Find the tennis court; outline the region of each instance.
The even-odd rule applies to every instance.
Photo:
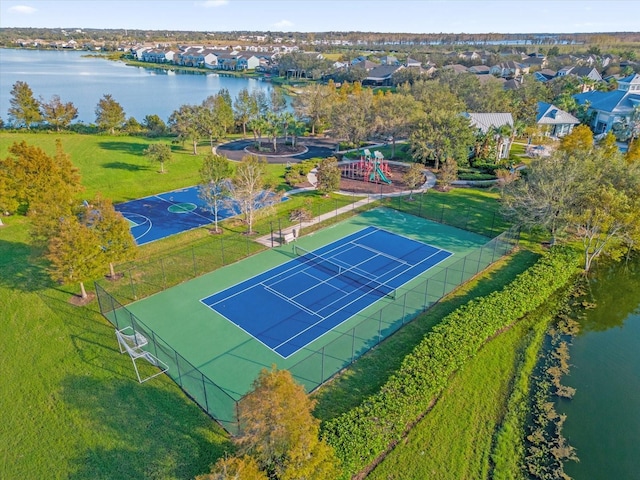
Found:
[[[287,358],[382,298],[395,296],[396,289],[448,258],[453,253],[373,226],[369,226],[311,252],[299,247],[293,247],[298,255],[294,259],[201,300],[206,305],[281,356]]]
[[[179,233],[213,223],[215,219],[211,210],[199,196],[199,186],[192,186],[121,203],[114,206],[129,222],[132,234],[137,244],[142,245]],[[218,210],[218,221],[240,214],[239,208],[234,202],[225,202]],[[257,199],[257,208],[264,207],[277,198],[265,195]]]

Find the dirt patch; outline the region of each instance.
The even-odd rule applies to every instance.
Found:
[[[95,293],[92,293],[88,292],[86,297],[84,299],[82,296],[78,295],[74,295],[69,299],[68,303],[69,303],[75,306],[84,306],[90,303],[94,300],[96,296]]]

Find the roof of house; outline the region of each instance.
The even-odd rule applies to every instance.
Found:
[[[470,125],[479,129],[485,134],[489,132],[493,128],[498,128],[504,125],[507,125],[513,128],[514,121],[511,113],[464,113],[463,115],[470,119]]]
[[[634,106],[640,104],[640,94],[631,94],[627,91],[621,90],[616,90],[611,92],[593,91],[577,94],[573,96],[580,105],[589,102],[590,108],[604,112],[623,115],[628,113],[633,110]],[[637,78],[640,80],[640,76]]]
[[[452,70],[456,73],[466,73],[469,69],[463,65],[458,64],[455,64],[451,65],[446,65],[441,68],[448,70]]]
[[[367,80],[380,80],[390,78],[392,74],[404,67],[400,65],[380,65],[370,70],[367,76]]]
[[[565,111],[560,109],[552,104],[544,102],[538,102],[538,113],[535,121],[539,124],[571,124],[576,125],[581,122],[576,117]]]

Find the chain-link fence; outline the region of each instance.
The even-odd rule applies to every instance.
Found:
[[[207,243],[176,251],[158,259],[137,262],[128,268],[118,269],[124,273],[121,278],[104,283],[96,283],[96,289],[101,313],[118,329],[130,326],[147,338],[150,343],[145,348],[169,365],[168,375],[199,405],[228,431],[234,433],[238,430],[237,408],[240,398],[220,387],[180,354],[172,346],[126,308],[125,304],[158,292],[249,256],[264,248],[246,236],[216,238]],[[486,268],[495,261],[512,250],[519,242],[519,230],[514,228],[505,231],[480,248],[468,254],[447,267],[434,267],[429,273],[429,278],[419,282],[411,282],[411,288],[398,288],[394,300],[386,303],[374,313],[369,313],[355,326],[290,368],[291,374],[310,391],[316,389],[344,368],[437,302],[444,296]],[[426,194],[417,194],[412,201],[405,198],[387,198],[384,205],[426,218],[487,235],[504,224],[497,211],[470,208],[453,208],[426,198]],[[272,238],[285,226],[283,219],[271,222]],[[346,205],[355,206],[344,200],[336,200],[335,219],[339,219],[339,210]],[[364,202],[366,209],[370,202]]]

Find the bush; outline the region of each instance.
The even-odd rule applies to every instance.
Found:
[[[427,335],[403,361],[400,367],[382,387],[378,393],[366,399],[361,405],[326,423],[323,428],[324,437],[335,449],[349,475],[358,473],[373,462],[396,442],[400,441],[410,425],[428,410],[446,386],[449,378],[473,356],[487,340],[541,305],[555,291],[566,284],[577,270],[579,259],[574,250],[554,247],[532,267],[520,275],[502,290],[473,301],[451,313]]]

